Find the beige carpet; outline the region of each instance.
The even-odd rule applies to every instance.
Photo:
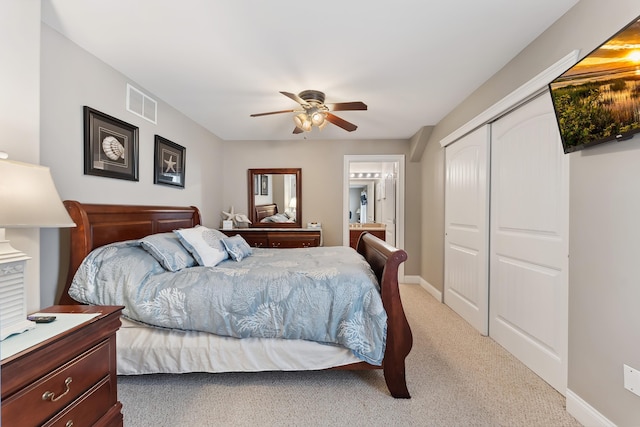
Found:
[[[438,302],[418,285],[402,285],[401,294],[414,337],[414,347],[407,360],[408,387],[412,395],[411,400],[395,400],[388,394],[381,371],[339,371],[164,375],[119,377],[119,398],[123,404],[125,426],[243,426],[247,425],[312,426],[344,425],[361,426],[545,426],[579,426],[578,422],[566,412],[564,398],[491,339],[480,335],[446,306]]]

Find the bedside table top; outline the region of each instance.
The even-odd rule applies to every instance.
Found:
[[[66,306],[51,306],[40,311],[37,313],[54,313],[56,320],[50,323],[36,324],[34,329],[19,334],[11,335],[1,342],[0,349],[0,360],[4,360],[34,346],[42,343],[58,335],[80,326],[87,322],[104,315],[119,311],[123,307],[115,306],[97,306],[75,305],[70,305]]]
[[[112,313],[123,309],[123,306],[105,306],[85,305],[81,305],[54,305],[41,310],[39,312],[50,313],[95,313],[107,315]]]

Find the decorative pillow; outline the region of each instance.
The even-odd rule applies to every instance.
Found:
[[[195,226],[197,227],[187,229],[173,230],[182,244],[193,256],[199,265],[204,266],[214,266],[229,257],[222,240],[226,235],[217,230],[212,229],[202,226]]]
[[[184,268],[196,265],[196,261],[191,254],[180,242],[177,236],[171,232],[166,233],[161,233],[147,236],[139,240],[142,247],[150,254],[168,271],[175,272]]]
[[[252,254],[252,250],[250,246],[241,235],[236,235],[232,237],[227,237],[222,240],[225,247],[230,257],[236,261],[240,261],[244,258],[249,256]]]

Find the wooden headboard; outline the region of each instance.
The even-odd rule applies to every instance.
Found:
[[[202,223],[199,209],[194,207],[124,205],[96,204],[84,204],[76,201],[66,200],[64,204],[71,217],[77,226],[70,229],[70,250],[69,269],[65,287],[58,304],[78,304],[68,294],[68,290],[75,273],[82,261],[93,249],[110,243],[140,238],[152,234],[166,232],[181,228],[190,228]]]
[[[262,219],[274,215],[278,213],[277,204],[273,203],[271,204],[258,205],[255,207],[256,211],[256,217],[259,223]]]

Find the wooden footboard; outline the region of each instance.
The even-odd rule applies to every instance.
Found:
[[[388,317],[386,347],[383,363],[383,370],[386,383],[392,396],[396,398],[411,398],[406,383],[405,360],[411,349],[413,342],[412,333],[404,312],[399,292],[398,271],[400,264],[408,259],[405,251],[394,247],[369,233],[364,232],[360,237],[357,247],[357,251],[362,254],[371,266],[380,284],[383,304]]]

